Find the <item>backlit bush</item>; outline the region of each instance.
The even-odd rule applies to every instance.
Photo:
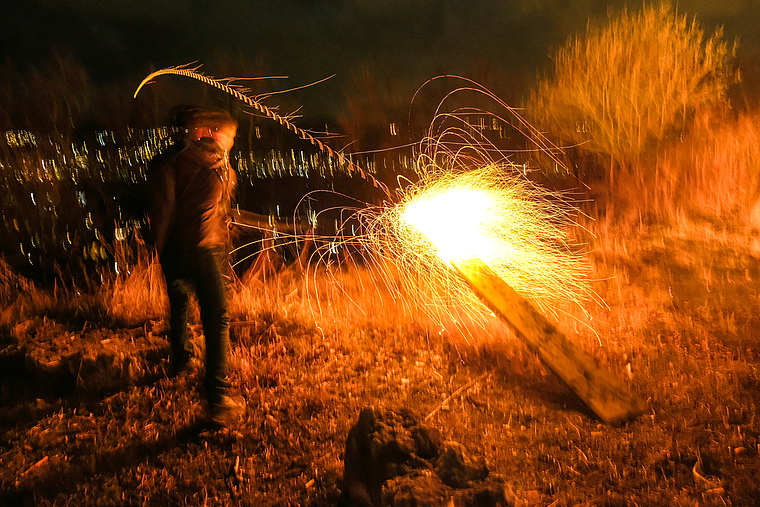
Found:
[[[580,149],[591,155],[598,168],[600,161],[607,167],[628,166],[637,161],[645,151],[656,147],[669,136],[679,137],[687,130],[694,113],[724,101],[727,88],[732,78],[729,66],[732,49],[723,39],[721,28],[708,38],[700,26],[666,5],[657,7],[646,6],[639,12],[624,11],[603,27],[589,26],[586,33],[572,38],[555,52],[552,72],[540,81],[531,95],[528,108],[534,122],[566,146],[580,143]]]

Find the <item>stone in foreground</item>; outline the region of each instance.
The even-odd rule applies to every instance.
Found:
[[[349,432],[345,450],[343,491],[339,505],[346,507],[415,507],[431,506],[481,507],[514,506],[515,498],[502,478],[491,473],[482,457],[474,458],[459,443],[443,441],[439,432],[418,422],[408,409],[395,411],[367,408],[361,411],[358,421]]]

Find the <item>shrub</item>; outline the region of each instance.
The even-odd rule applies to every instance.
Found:
[[[719,27],[707,40],[697,23],[679,15],[667,4],[658,7],[644,6],[640,12],[630,13],[626,10],[602,28],[589,27],[585,35],[572,38],[555,52],[552,74],[540,80],[531,95],[528,106],[529,115],[538,126],[547,130],[564,146],[577,144],[598,163],[602,160],[616,162],[618,166],[628,166],[639,159],[648,148],[655,147],[669,135],[680,135],[688,125],[695,112],[723,102],[727,88],[731,81],[731,72],[728,65],[732,55]]]

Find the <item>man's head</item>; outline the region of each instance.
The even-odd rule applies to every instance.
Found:
[[[195,140],[205,137],[214,138],[227,152],[232,148],[237,130],[238,122],[227,112],[223,110],[211,109],[187,106],[178,106],[173,112],[172,124],[180,129],[180,135],[184,138]]]

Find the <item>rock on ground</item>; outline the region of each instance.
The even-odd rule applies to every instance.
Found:
[[[472,457],[461,444],[443,440],[439,432],[418,422],[407,408],[396,411],[365,408],[361,413],[357,422],[349,432],[345,450],[343,488],[340,505],[344,507],[408,507],[439,506],[480,507],[513,506],[516,499],[502,478],[491,473],[482,457]]]

